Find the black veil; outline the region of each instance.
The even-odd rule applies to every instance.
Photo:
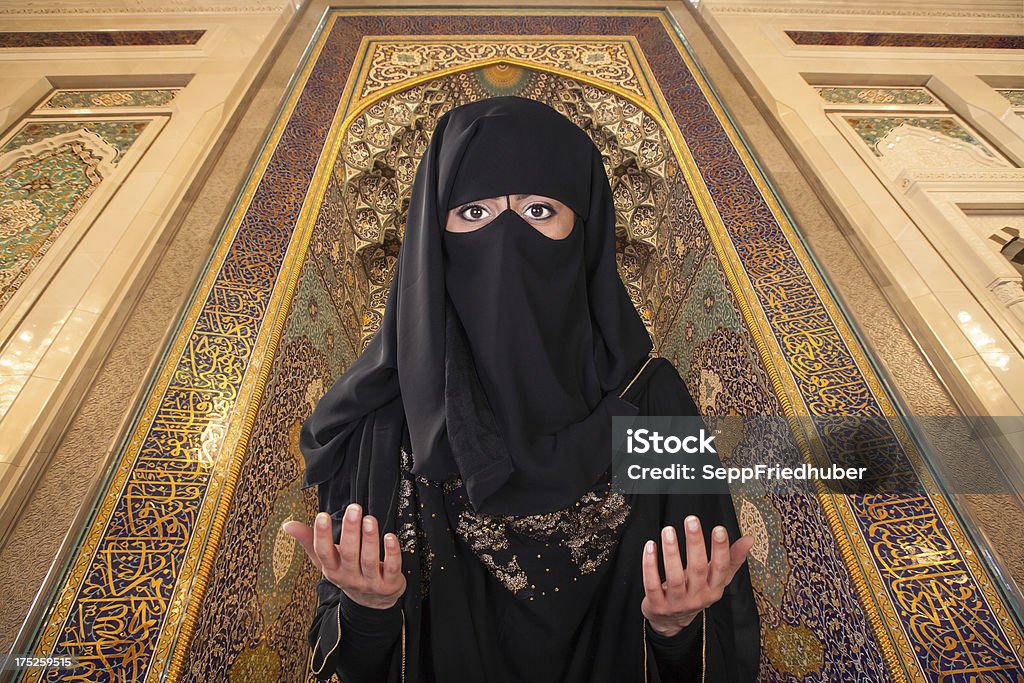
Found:
[[[462,476],[475,507],[494,514],[531,514],[555,509],[576,499],[610,464],[610,416],[635,414],[635,408],[617,396],[648,358],[652,344],[615,268],[615,208],[600,153],[584,132],[546,104],[515,97],[500,97],[460,106],[440,118],[414,180],[405,232],[389,290],[383,322],[365,350],[333,384],[301,428],[300,447],[307,465],[302,484],[305,488],[335,477],[351,449],[356,460],[367,462],[368,449],[394,462],[403,430],[393,422],[404,417],[416,474],[436,481]],[[578,250],[578,273],[557,269],[568,298],[584,317],[566,322],[580,344],[562,354],[566,362],[540,359],[541,337],[517,346],[490,328],[471,326],[475,312],[486,313],[493,302],[483,298],[475,280],[453,302],[445,283],[460,282],[449,266],[444,226],[448,209],[467,201],[512,193],[534,194],[556,198],[572,208],[578,219],[566,244],[543,244],[544,236],[530,235],[514,214],[498,216],[505,230],[532,250]],[[532,374],[538,384],[567,367],[563,385],[575,388],[555,404],[543,391],[501,398],[513,378],[528,377],[532,361],[546,370]],[[497,272],[486,285],[501,299],[509,317],[537,315],[537,302],[518,300]],[[512,362],[500,354],[483,352],[497,347],[507,354],[534,354]],[[516,405],[531,414],[512,416]],[[484,243],[474,234],[477,249]]]

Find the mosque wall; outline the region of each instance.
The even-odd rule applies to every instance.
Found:
[[[4,537],[22,500],[43,468],[57,438],[138,294],[138,288],[160,256],[190,200],[189,187],[204,176],[204,164],[216,154],[217,146],[296,10],[296,3],[272,0],[232,4],[134,1],[113,3],[68,1],[10,3],[0,9],[0,540]]]
[[[809,178],[962,409],[969,414],[1020,415],[1024,404],[1024,291],[1021,286],[1020,233],[1024,216],[1024,56],[1020,50],[1024,15],[1020,3],[993,1],[968,3],[903,1],[884,3],[761,3],[748,0],[699,0],[698,14],[745,80],[749,90]],[[1018,486],[1024,479],[1024,453],[1006,451],[1003,465]]]
[[[60,0],[0,8],[0,100],[0,218],[0,231],[38,232],[0,281],[0,435],[0,605],[0,642],[8,645],[49,579],[45,561],[58,555],[59,536],[77,531],[70,514],[53,516],[55,499],[71,511],[88,492],[73,479],[97,475],[83,466],[113,456],[149,386],[136,386],[176,331],[175,301],[188,299],[195,271],[169,265],[187,247],[203,262],[257,152],[328,2],[313,2],[289,30],[297,9],[281,1],[119,0],[104,7],[92,0]],[[949,32],[953,20],[963,33],[1010,34],[1016,15],[999,0],[978,0],[967,10],[948,0],[875,3],[783,2],[772,5],[706,0],[691,8],[667,3],[702,68],[782,197],[840,298],[915,413],[946,411],[944,391],[917,356],[916,340],[965,408],[999,415],[1019,411],[1024,394],[1013,393],[1020,302],[998,297],[1021,280],[1012,240],[1024,226],[1021,180],[1021,63],[1004,48],[894,47],[813,44],[825,40],[876,41],[882,32]],[[255,589],[261,598],[247,607],[269,623],[287,612],[297,625],[309,615],[308,602],[289,601],[303,558],[278,529],[282,518],[299,518],[308,502],[267,474],[294,476],[300,464],[294,406],[309,410],[329,379],[353,358],[375,321],[373,304],[382,282],[328,283],[337,269],[384,273],[398,242],[360,251],[336,237],[336,226],[366,207],[343,199],[362,178],[339,165],[325,191],[327,209],[320,215],[282,340],[252,439],[252,454],[278,454],[273,458],[246,456],[239,496],[225,534],[256,543],[255,549],[221,551],[209,593],[240,601]],[[199,681],[216,666],[245,681],[274,656],[262,641],[232,662],[214,638],[220,616],[235,612],[232,602],[202,611],[188,665]],[[761,119],[744,112],[751,99],[720,64],[702,29],[719,40],[765,106],[763,110],[789,149],[765,154],[777,140]],[[993,495],[987,530],[1016,572],[1023,566],[1012,510]],[[821,649],[786,645],[806,632],[792,628],[774,641],[795,672],[812,671]],[[818,199],[800,190],[808,180],[834,214],[808,219]],[[61,193],[40,169],[67,161]],[[347,7],[422,4],[412,0],[346,0]],[[18,508],[38,469],[48,471],[22,511]],[[33,209],[33,192],[50,192],[49,214]],[[707,367],[723,366],[730,358],[708,352]],[[783,171],[791,153],[804,173]],[[196,207],[223,201],[225,210],[199,212]],[[235,124],[241,113],[268,124]],[[828,255],[818,248],[824,240],[838,246]],[[715,390],[702,371],[700,391]],[[578,2],[623,6],[620,0]],[[925,173],[934,166],[955,178]],[[18,509],[17,527],[3,538]],[[280,495],[262,508],[267,492]],[[274,46],[291,31],[279,54]]]

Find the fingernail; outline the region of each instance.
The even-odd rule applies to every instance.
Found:
[[[664,533],[665,539],[667,543],[676,543],[676,537],[674,528],[670,526],[664,528]]]
[[[721,542],[726,540],[726,530],[722,527],[717,527],[714,531],[715,540]]]
[[[686,526],[689,531],[694,532],[698,531],[698,521],[697,517],[693,516],[688,516],[685,521]]]
[[[373,523],[372,519],[368,516],[363,519],[363,527],[364,531],[369,532],[373,530]]]
[[[649,540],[645,545],[645,553],[650,554],[654,554],[655,550],[655,544],[653,540]]]
[[[321,528],[325,528],[328,526],[329,518],[329,514],[321,512],[317,514],[316,524]]]
[[[347,516],[349,520],[353,521],[357,521],[359,516],[359,504],[351,504],[348,508],[347,512]]]

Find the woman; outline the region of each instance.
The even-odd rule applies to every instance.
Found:
[[[585,133],[551,108],[534,101],[505,96],[457,107],[440,119],[414,181],[405,235],[391,284],[383,323],[364,352],[327,392],[303,427],[300,446],[307,463],[303,486],[318,485],[320,509],[314,529],[293,521],[285,525],[324,575],[317,588],[320,602],[309,634],[312,670],[321,678],[337,672],[344,681],[476,682],[749,681],[757,677],[760,626],[744,559],[753,539],[740,537],[730,498],[721,496],[622,495],[609,484],[612,415],[697,415],[697,408],[671,362],[650,356],[651,341],[618,276],[614,255],[615,208],[599,152]]]

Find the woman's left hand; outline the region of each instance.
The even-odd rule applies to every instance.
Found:
[[[701,611],[721,599],[725,588],[742,565],[754,542],[753,538],[744,535],[730,547],[728,533],[724,527],[716,527],[712,534],[712,548],[710,562],[698,517],[689,515],[684,521],[687,568],[683,568],[678,538],[672,525],[665,527],[661,533],[665,579],[662,583],[657,564],[657,543],[649,540],[645,546],[642,563],[645,595],[640,609],[656,633],[671,637],[690,624]]]

